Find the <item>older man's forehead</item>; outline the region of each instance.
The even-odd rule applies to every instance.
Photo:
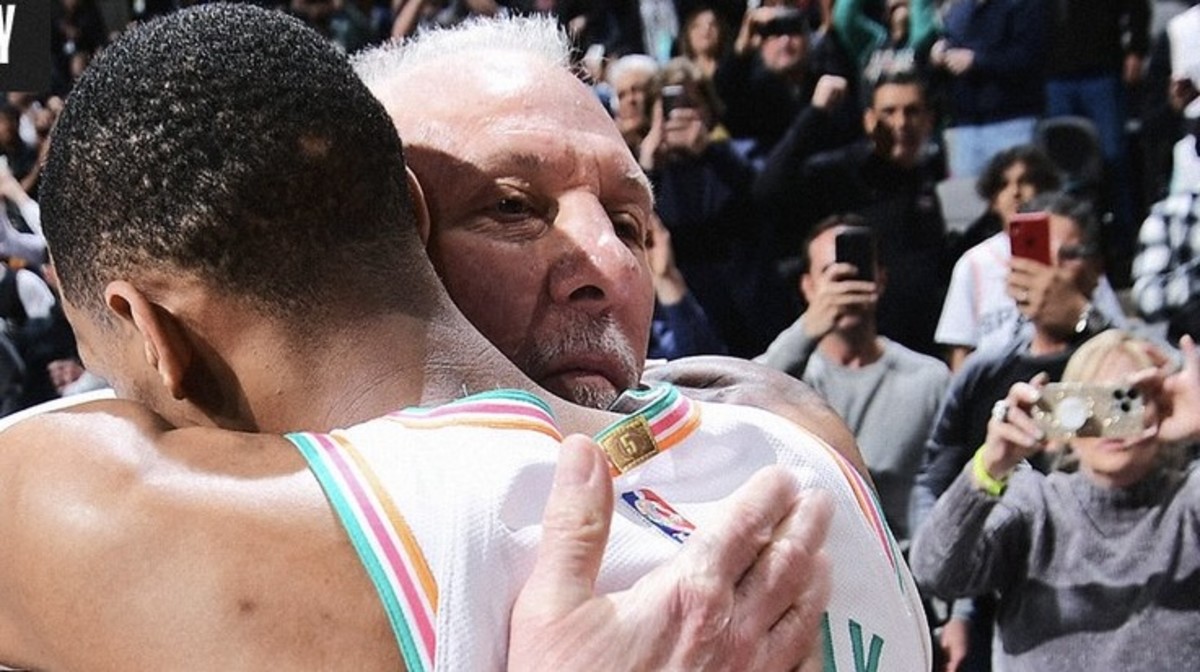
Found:
[[[595,164],[599,166],[598,175],[601,187],[607,191],[610,184],[612,193],[642,201],[652,207],[654,202],[653,190],[649,179],[639,166],[625,152],[625,147],[597,148],[574,147],[565,137],[562,142],[567,143],[567,152],[550,152],[546,148],[532,149],[499,143],[490,151],[475,153],[471,160],[477,167],[487,173],[534,176],[548,172],[558,177],[569,178],[588,165]]]
[[[652,185],[649,179],[643,170],[639,167],[632,170],[625,175],[625,182],[630,189],[643,192],[648,203],[653,208],[655,204],[655,197]]]
[[[560,136],[565,141],[579,133],[611,141],[612,151],[576,147],[575,153],[598,152],[587,159],[608,161],[606,184],[623,195],[637,194],[639,199],[653,206],[654,197],[651,183],[623,142],[617,126],[593,92],[569,72],[516,52],[497,51],[487,60],[454,55],[411,71],[397,90],[411,91],[417,81],[425,93],[442,92],[426,104],[392,113],[406,142],[467,154],[475,165],[531,174],[545,169],[553,154],[543,147],[527,148],[508,143],[472,142],[469,138],[476,133],[494,136],[511,132],[563,130]],[[500,71],[504,73],[498,80],[494,75]]]

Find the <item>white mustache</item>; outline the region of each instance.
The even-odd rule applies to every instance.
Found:
[[[644,358],[637,355],[628,340],[609,316],[595,319],[587,318],[572,324],[561,325],[551,332],[551,337],[542,339],[532,344],[531,348],[519,357],[518,365],[524,371],[536,378],[563,357],[587,353],[602,353],[606,358],[615,359],[620,369],[628,374],[629,380],[614,382],[635,385]]]

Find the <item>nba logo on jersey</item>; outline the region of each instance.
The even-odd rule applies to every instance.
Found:
[[[676,541],[682,542],[686,540],[694,530],[695,526],[676,511],[662,498],[649,489],[642,488],[622,493],[621,498],[642,518]]]

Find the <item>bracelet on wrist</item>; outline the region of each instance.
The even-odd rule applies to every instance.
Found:
[[[990,495],[996,497],[1000,497],[1006,488],[1009,475],[1008,473],[997,479],[991,475],[984,464],[983,455],[986,448],[986,442],[976,451],[972,460],[972,474],[977,488]]]

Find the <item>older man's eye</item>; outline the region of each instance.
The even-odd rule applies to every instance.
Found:
[[[532,210],[532,206],[524,199],[510,197],[501,199],[495,204],[494,209],[496,213],[502,216],[520,216],[529,214]]]
[[[646,230],[637,221],[630,217],[624,217],[618,216],[613,219],[613,228],[616,234],[623,240],[638,246],[644,246],[647,242],[648,236]]]

